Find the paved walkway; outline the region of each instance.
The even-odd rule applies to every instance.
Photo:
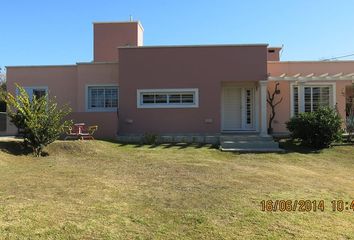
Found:
[[[24,139],[13,136],[0,136],[0,142],[16,141],[20,141]]]

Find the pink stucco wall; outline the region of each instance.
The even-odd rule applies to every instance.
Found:
[[[143,42],[143,28],[139,22],[114,22],[110,23],[94,23],[94,62],[106,62],[117,61],[118,57],[117,48],[124,46],[142,46]]]
[[[281,47],[268,47],[267,54],[267,60],[270,61],[279,61],[280,59],[280,53],[282,49]]]
[[[99,129],[95,135],[97,138],[115,138],[118,127],[117,112],[86,112],[85,102],[86,96],[86,87],[89,85],[118,85],[118,63],[99,63],[95,64],[91,63],[87,64],[82,63],[77,65],[63,66],[11,67],[7,67],[7,76],[8,88],[11,93],[15,94],[15,83],[25,87],[48,87],[50,98],[55,97],[57,102],[62,105],[67,103],[72,109],[72,113],[69,118],[74,120],[74,122],[84,122],[89,125],[98,125]]]
[[[86,112],[86,102],[85,104],[86,96],[86,89],[88,85],[119,85],[118,74],[118,63],[79,63],[77,66],[77,95],[77,112]]]
[[[95,132],[94,137],[98,139],[116,139],[118,129],[117,114],[116,112],[98,112],[100,113],[94,112],[72,112],[68,117],[68,119],[72,119],[75,123],[84,123],[88,125],[88,126],[92,126],[97,125],[99,129]]]
[[[279,76],[284,73],[290,76],[300,73],[304,76],[313,73],[317,75],[328,73],[333,75],[339,73],[348,74],[354,72],[354,61],[335,61],[333,62],[268,62],[268,73],[272,76]],[[273,127],[275,132],[287,132],[285,122],[289,120],[291,114],[290,97],[290,81],[279,81],[281,93],[279,97],[283,96],[283,100],[277,109],[277,114]],[[352,80],[341,80],[333,81],[329,80],[325,81],[320,81],[316,80],[309,83],[336,83],[336,97],[335,102],[337,105],[338,110],[343,119],[345,116],[345,109],[346,99],[345,95],[347,86],[352,86]],[[273,92],[275,82],[269,82],[268,89]]]
[[[277,106],[276,111],[276,116],[273,122],[273,131],[278,133],[287,132],[286,125],[285,123],[290,119],[290,82],[286,81],[280,81],[279,90],[280,90],[280,94],[276,96],[276,101],[279,101],[282,97],[283,99],[281,103]],[[268,92],[273,93],[275,86],[275,82],[273,81],[269,81],[268,86]],[[267,105],[267,113],[268,113],[267,117],[269,118],[270,112],[270,108],[268,104]]]
[[[119,134],[139,134],[147,132],[154,133],[219,133],[221,122],[221,86],[223,82],[255,82],[266,79],[267,67],[266,62],[267,56],[266,45],[250,45],[246,46],[214,46],[192,47],[154,47],[132,48],[120,48],[119,76],[120,82],[120,98],[121,104],[119,112]],[[199,108],[161,109],[137,109],[137,89],[160,89],[162,88],[199,88]],[[212,119],[212,123],[206,123],[205,119]]]
[[[69,104],[75,112],[77,108],[77,69],[75,65],[69,65],[67,66],[39,66],[17,67],[7,67],[7,73],[8,91],[15,94],[15,83],[16,83],[23,87],[40,87],[47,86],[49,89],[49,94],[56,97],[56,101],[60,104]]]

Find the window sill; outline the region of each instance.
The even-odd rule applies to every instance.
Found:
[[[86,112],[117,112],[118,110],[118,108],[99,108],[95,109],[86,109]]]
[[[196,105],[163,105],[154,104],[150,105],[138,105],[137,108],[142,109],[166,109],[171,108],[169,109],[182,108],[180,109],[189,108],[197,108],[200,106]]]

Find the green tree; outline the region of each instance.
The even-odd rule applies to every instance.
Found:
[[[8,112],[10,119],[16,127],[20,129],[23,134],[25,145],[31,147],[33,154],[37,157],[41,156],[43,151],[44,147],[57,140],[67,127],[73,124],[71,121],[63,120],[72,110],[66,105],[60,108],[59,108],[57,103],[53,100],[48,98],[48,95],[38,98],[34,96],[31,100],[25,89],[17,85],[19,95],[14,97],[11,93],[7,93],[6,101],[8,105]]]
[[[1,66],[0,69],[0,101],[3,101],[5,99],[6,95],[6,75],[4,71],[3,72]]]

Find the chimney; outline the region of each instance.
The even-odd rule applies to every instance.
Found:
[[[94,62],[113,62],[118,61],[119,57],[117,48],[125,46],[143,46],[143,29],[139,21],[131,21],[129,22],[97,22],[93,23],[94,33]]]
[[[282,49],[282,47],[268,47],[267,50],[267,60],[270,61],[280,61],[280,52]]]

